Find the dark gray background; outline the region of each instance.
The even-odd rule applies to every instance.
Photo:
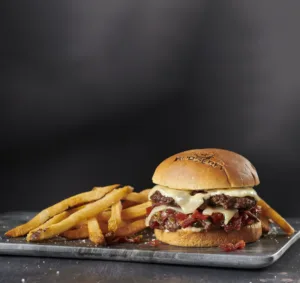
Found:
[[[154,1],[129,0],[125,1],[71,1],[11,1],[2,8],[1,67],[2,78],[0,111],[2,115],[0,148],[1,154],[1,186],[0,211],[40,209],[72,194],[90,189],[93,185],[103,185],[117,182],[136,186],[137,190],[150,186],[153,172],[159,162],[170,155],[190,148],[218,147],[232,150],[247,156],[257,168],[261,181],[259,194],[284,215],[289,216],[300,215],[298,182],[300,149],[300,79],[300,31],[300,1],[194,1],[190,0]]]

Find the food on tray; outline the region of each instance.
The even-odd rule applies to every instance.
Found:
[[[172,156],[160,163],[153,176],[153,182],[157,185],[152,188],[148,195],[153,204],[147,211],[146,225],[153,229],[157,239],[165,243],[178,246],[205,247],[217,246],[231,244],[254,242],[261,237],[263,228],[267,231],[269,227],[266,221],[270,218],[277,224],[289,235],[294,233],[294,229],[276,212],[259,197],[253,187],[260,183],[256,170],[248,160],[239,154],[230,151],[219,149],[201,149],[186,151]],[[227,249],[236,249],[235,246],[227,246]],[[263,227],[259,219],[263,219]],[[243,246],[239,244],[238,249]]]
[[[236,153],[220,149],[200,149],[186,151],[172,156],[163,161],[156,169],[152,179],[156,185],[151,189],[146,189],[140,192],[134,192],[131,186],[122,187],[118,184],[101,187],[95,187],[90,191],[75,195],[43,210],[26,223],[10,230],[5,235],[9,237],[26,236],[27,241],[39,241],[60,236],[70,240],[81,239],[88,239],[96,245],[101,245],[122,242],[140,243],[142,236],[136,234],[148,226],[153,229],[157,239],[152,242],[157,245],[158,241],[178,246],[203,247],[219,246],[223,251],[232,251],[244,248],[246,243],[256,241],[261,237],[262,233],[270,231],[270,221],[274,222],[289,235],[293,234],[294,230],[287,221],[283,218],[258,196],[253,187],[260,183],[256,170],[252,164],[244,157]]]
[[[146,208],[150,207],[151,203],[147,198],[147,189],[139,193],[134,193],[132,186],[125,186],[120,188],[120,185],[111,185],[104,187],[95,187],[90,191],[73,196],[58,203],[40,212],[36,216],[26,223],[6,232],[6,236],[11,237],[17,237],[27,235],[27,241],[38,241],[61,236],[71,240],[88,238],[96,245],[101,245],[105,244],[107,239],[111,242],[118,241],[121,237],[127,241],[136,242],[136,236],[131,237],[145,228]],[[123,203],[127,203],[127,208],[123,210]]]

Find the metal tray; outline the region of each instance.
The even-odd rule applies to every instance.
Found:
[[[270,265],[280,258],[288,249],[294,243],[300,238],[300,232],[296,232],[293,236],[288,237],[279,232],[276,236],[272,235],[264,237],[255,243],[247,244],[246,249],[228,253],[223,252],[218,248],[189,248],[177,247],[163,244],[153,247],[146,243],[134,244],[129,243],[121,244],[105,247],[95,247],[87,240],[83,240],[67,241],[62,238],[58,238],[38,243],[27,243],[25,238],[21,238],[9,239],[4,236],[4,232],[13,227],[29,220],[35,214],[27,212],[16,212],[12,213],[0,214],[0,254],[5,255],[30,256],[58,257],[63,258],[92,259],[139,262],[201,266],[229,267],[234,268],[262,268]],[[300,230],[300,219],[288,219],[297,231]],[[151,231],[147,229],[143,232],[146,239],[150,240],[153,236]]]

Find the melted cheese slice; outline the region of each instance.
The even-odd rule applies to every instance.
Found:
[[[227,225],[231,219],[235,214],[238,210],[236,209],[225,209],[222,207],[218,207],[214,208],[212,207],[208,207],[201,213],[204,215],[209,215],[209,216],[213,214],[214,213],[220,213],[224,215],[224,224]]]
[[[157,185],[150,190],[148,197],[150,198],[157,190],[164,196],[173,198],[180,207],[185,214],[193,213],[197,208],[203,204],[205,200],[210,198],[212,196],[221,194],[225,194],[229,196],[236,197],[248,197],[246,196],[252,197],[258,200],[257,192],[252,188],[243,188],[227,189],[223,189],[207,190],[207,193],[198,193],[192,196],[190,193],[193,191],[176,190]]]
[[[231,219],[238,210],[236,209],[225,210],[224,208],[220,207],[213,208],[211,207],[207,207],[202,213],[205,215],[211,215],[214,213],[222,213],[224,216],[224,223],[225,225],[228,224]],[[155,207],[154,207],[150,214],[148,216],[145,221],[146,226],[150,226],[149,225],[150,220],[154,214],[160,211],[162,211],[167,209],[171,209],[179,212],[184,213],[182,209],[176,207],[172,207],[164,205],[159,206]],[[189,227],[184,229],[190,229],[195,228],[193,231],[195,232],[199,232],[198,230],[196,231],[196,229],[200,229],[201,232],[201,228]]]

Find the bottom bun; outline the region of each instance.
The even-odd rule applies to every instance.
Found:
[[[218,246],[222,244],[231,243],[236,243],[241,240],[243,240],[247,243],[256,241],[262,236],[262,231],[261,222],[257,222],[257,223],[243,227],[238,231],[225,232],[224,230],[215,230],[207,232],[194,232],[186,230],[179,230],[175,232],[168,232],[161,230],[155,229],[155,235],[158,240],[165,243],[176,246],[191,247],[211,247]]]

